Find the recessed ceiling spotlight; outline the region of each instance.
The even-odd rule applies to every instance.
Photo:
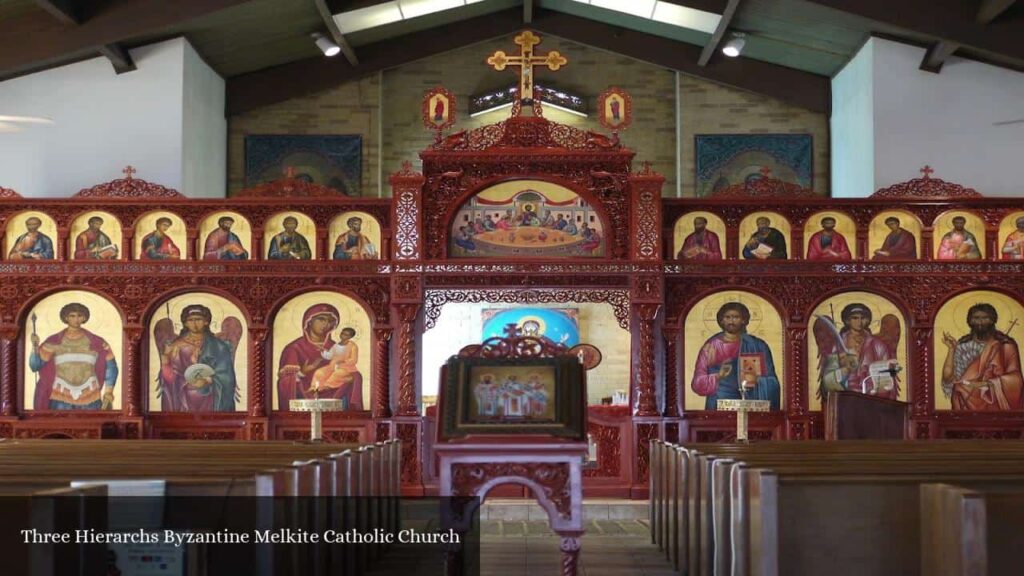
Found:
[[[731,38],[722,49],[723,54],[729,57],[736,57],[740,55],[745,45],[745,34],[734,31],[732,39]]]
[[[340,53],[341,50],[339,46],[333,42],[330,38],[319,32],[316,32],[311,35],[319,49],[328,57],[332,57]]]

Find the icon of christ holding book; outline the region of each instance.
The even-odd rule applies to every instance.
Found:
[[[779,410],[781,393],[779,381],[777,377],[771,350],[765,341],[748,333],[746,329],[750,319],[749,309],[740,302],[728,302],[721,306],[716,315],[716,320],[722,331],[714,335],[703,344],[699,352],[691,384],[694,392],[706,397],[705,410],[715,410],[719,399],[769,400],[771,410]]]

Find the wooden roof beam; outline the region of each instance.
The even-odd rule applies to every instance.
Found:
[[[928,48],[919,69],[927,72],[940,73],[942,67],[945,62],[960,46],[952,42],[939,41]]]
[[[83,9],[81,1],[71,0],[34,0],[35,4],[49,13],[59,21],[66,25],[79,25],[83,20]]]
[[[354,50],[345,38],[333,17],[333,15],[330,8],[325,0],[314,0],[317,9],[332,39],[339,47],[341,52],[352,66],[358,66],[359,62]]]
[[[117,75],[136,70],[136,65],[128,51],[121,45],[116,43],[103,46],[98,52],[110,61]]]
[[[522,9],[516,7],[465,20],[360,47],[360,64],[356,66],[321,57],[315,57],[228,78],[226,84],[226,115],[231,116],[293,98],[319,92],[382,70],[493,38],[512,33],[522,29]],[[416,46],[416,51],[409,50],[409,46]]]
[[[829,113],[831,104],[831,81],[829,77],[746,58],[719,58],[704,67],[698,64],[702,47],[622,28],[575,16],[546,10],[535,11],[532,28],[569,40],[625,55],[640,60],[737,88],[771,97],[815,112]]]
[[[959,0],[899,0],[899,10],[894,9],[893,0],[806,0],[809,2],[907,30],[915,33],[980,51],[1009,57],[1024,64],[1024,43],[1019,39],[1024,38],[1024,20],[1003,22],[990,26],[978,21],[979,14],[976,3]]]
[[[697,63],[701,66],[706,66],[716,51],[727,31],[738,9],[741,0],[729,0],[722,15],[717,27],[708,43],[704,47]]]
[[[172,3],[165,0],[125,0],[127,1],[98,3],[87,19],[72,28],[58,21],[47,13],[33,12],[0,21],[0,80],[19,74],[78,59],[102,47],[158,32],[187,21],[247,2],[249,0],[176,0]]]
[[[982,0],[976,18],[977,22],[984,24],[989,24],[1010,7],[1015,4],[1016,0]]]

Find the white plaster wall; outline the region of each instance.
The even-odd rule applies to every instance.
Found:
[[[188,197],[221,198],[226,197],[227,177],[227,121],[224,115],[225,105],[225,81],[203,61],[191,45],[184,41],[183,118],[182,154],[182,182],[180,191]]]
[[[1024,122],[1000,126],[995,123],[1024,119],[1024,73],[953,57],[947,61],[939,74],[920,71],[919,67],[925,53],[924,49],[876,38],[871,41],[874,45],[874,172],[876,189],[921,176],[918,169],[927,164],[936,170],[934,177],[971,187],[988,196],[1024,196],[1017,169],[1024,156]]]
[[[872,76],[874,39],[870,39],[852,60],[832,79],[832,114],[830,119],[831,135],[831,188],[833,197],[848,198],[869,196],[874,190],[874,130],[873,113],[874,97]]]
[[[14,133],[0,133],[0,184],[29,197],[69,197],[82,188],[122,177],[121,169],[130,164],[138,170],[137,177],[178,189],[181,185],[182,142],[182,75],[184,39],[177,39],[132,50],[131,55],[139,69],[117,76],[109,61],[102,57],[0,82],[0,114],[40,116],[53,119],[53,126],[29,125]]]

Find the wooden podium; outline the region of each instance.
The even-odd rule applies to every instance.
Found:
[[[451,511],[445,515],[447,526],[461,532],[469,529],[474,509],[484,500],[491,489],[502,484],[516,484],[526,487],[546,512],[552,530],[561,537],[562,576],[576,576],[584,525],[582,502],[582,469],[587,457],[585,368],[592,365],[585,355],[541,337],[524,336],[515,324],[505,327],[505,337],[488,339],[481,344],[465,347],[442,368],[438,412],[439,416],[438,437],[434,449],[439,461],[439,495],[450,498]],[[541,404],[553,401],[565,410],[555,410],[552,418],[549,409],[534,408],[536,387],[542,387]],[[459,561],[457,550],[449,555],[448,574],[458,573]],[[533,386],[523,386],[516,381],[516,370],[525,370]],[[550,377],[533,379],[533,371],[541,373],[546,361],[553,366]],[[522,408],[528,405],[539,417],[522,416]]]
[[[851,440],[855,439],[894,440],[909,439],[909,403],[848,391],[834,391],[829,393],[825,408],[825,440]]]

